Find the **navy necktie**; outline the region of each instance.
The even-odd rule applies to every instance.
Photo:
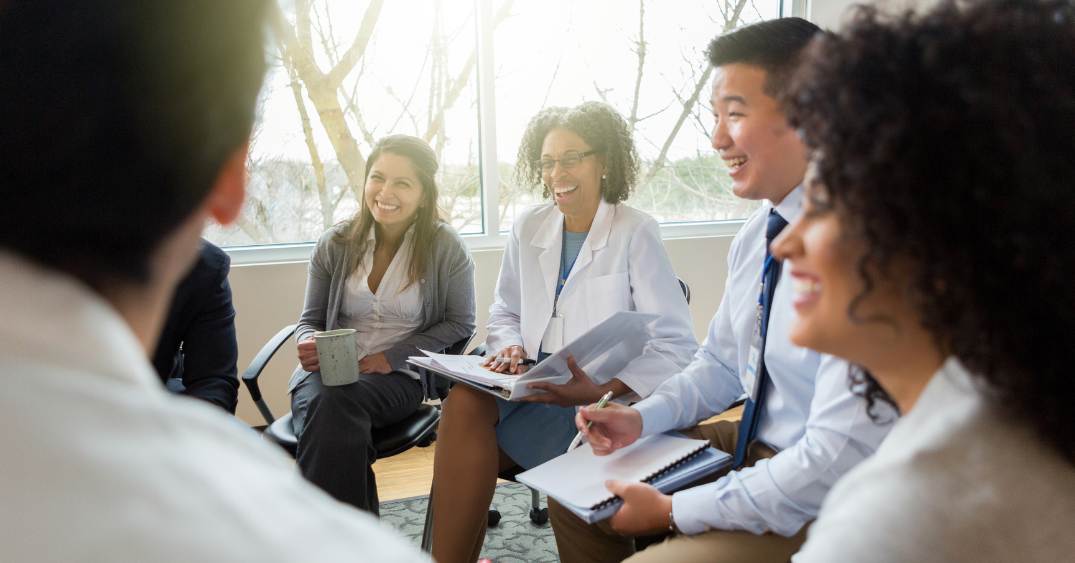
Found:
[[[755,437],[765,397],[768,374],[764,359],[764,355],[769,315],[776,285],[780,275],[781,263],[772,258],[770,247],[772,242],[788,223],[772,208],[768,218],[766,233],[766,251],[762,276],[762,286],[759,301],[761,305],[758,328],[761,338],[761,348],[756,371],[755,396],[753,400],[748,398],[745,404],[742,418],[739,426],[736,446],[733,461],[733,469],[740,469],[744,464],[748,447]]]

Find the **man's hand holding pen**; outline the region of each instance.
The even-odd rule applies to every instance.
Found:
[[[608,455],[619,449],[634,443],[641,435],[642,429],[642,419],[641,414],[637,409],[619,404],[611,403],[600,409],[590,406],[579,409],[575,419],[576,426],[590,445],[595,455]]]

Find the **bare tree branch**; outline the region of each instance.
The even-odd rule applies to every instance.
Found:
[[[410,109],[410,104],[413,98],[409,99],[405,101],[397,95],[395,91],[389,86],[385,86],[385,92],[397,102],[401,105],[401,110],[399,115],[387,130],[390,132],[395,131],[400,120],[405,116],[409,118],[415,131],[419,130],[418,118]]]
[[[675,124],[666,139],[657,158],[651,166],[646,178],[648,182],[664,165],[667,158],[667,154],[672,144],[683,124],[690,115],[713,71],[713,67],[707,64],[707,68],[695,85],[692,94],[682,105],[682,110]],[[729,31],[734,28],[738,21],[743,8],[748,0],[736,0],[736,4],[731,17],[726,20],[724,27],[725,32]]]
[[[752,9],[753,9],[756,19],[760,20],[764,18],[763,17],[754,0],[750,0],[750,4]]]
[[[682,103],[682,110],[670,133],[666,138],[658,155],[651,166],[647,177],[647,181],[653,177],[664,165],[669,150],[673,142],[687,117],[690,115],[692,107],[698,100],[702,91],[708,82],[713,70],[713,66],[707,66],[700,79],[696,82],[691,96]]]
[[[723,31],[726,32],[735,28],[739,23],[742,11],[746,3],[746,0],[737,0],[733,12],[730,17],[726,19]]]
[[[365,160],[347,122],[337,94],[338,82],[331,82],[315,63],[309,33],[305,33],[306,42],[299,42],[302,32],[297,36],[293,33],[279,5],[273,1],[271,24],[274,32],[280,40],[285,56],[284,63],[291,66],[305,85],[307,94],[317,112],[322,126],[348,179],[348,184],[357,199],[361,198],[361,187],[364,182]],[[334,72],[347,62],[347,54],[335,68]],[[349,69],[353,67],[357,59],[349,64]]]
[[[383,4],[383,0],[371,0],[364,15],[359,29],[352,44],[328,74],[326,80],[333,88],[337,87],[350,72],[362,57],[371,38]]]
[[[312,45],[310,12],[312,8],[312,0],[299,0],[295,3],[296,17],[296,23],[295,27],[297,40],[300,45]],[[311,57],[311,63],[320,70],[316,65],[316,61]]]
[[[652,113],[639,117],[635,118],[635,123],[639,123],[656,116],[667,111],[671,107],[672,103],[670,102],[662,108]]]
[[[600,88],[596,81],[592,82],[595,91],[604,103],[610,103],[607,97],[607,93],[613,89],[609,88],[604,89]]]
[[[324,18],[315,5],[312,9],[313,15],[313,27],[316,31],[323,50],[328,57],[329,65],[334,66],[339,61],[339,53],[332,25],[332,19],[328,13],[328,7],[324,4],[325,12]],[[325,29],[326,25],[328,29]]]
[[[421,76],[424,72],[430,61],[430,52],[428,49],[424,56],[423,61],[418,73],[419,78],[417,78],[406,101],[402,101],[390,88],[386,86],[388,93],[401,103],[401,110],[392,124],[387,130],[394,131],[400,121],[405,115],[410,117],[411,121],[415,124],[415,130],[418,131],[417,119],[409,109],[417,93],[422,82]]]
[[[635,50],[638,61],[633,93],[633,97],[630,114],[628,121],[629,127],[633,129],[638,120],[638,108],[640,91],[643,75],[647,44],[646,43],[644,33],[645,11],[644,0],[639,0],[639,33]]]
[[[429,129],[423,137],[428,142],[440,133],[443,127],[445,111],[453,106],[465,87],[476,64],[476,46],[470,53],[460,71],[443,92],[444,96],[439,102],[437,112],[429,112],[432,117]],[[509,15],[514,0],[507,0],[500,7],[494,16],[492,24],[494,31]]]
[[[367,145],[371,147],[375,145],[376,141],[375,135],[366,123],[357,105],[357,95],[358,87],[361,81],[360,77],[365,65],[360,63],[358,74],[353,82],[352,89],[346,94],[346,110],[353,116],[361,134]],[[388,130],[394,129],[394,123],[393,127]]]
[[[542,102],[540,107],[542,108],[546,107],[550,93],[552,88],[555,83],[560,67],[562,60],[562,54],[561,57],[558,57],[557,61],[543,97]]]
[[[287,67],[290,79],[290,85],[299,115],[305,142],[310,157],[315,179],[315,187],[321,207],[323,227],[327,229],[332,225],[333,212],[336,206],[330,204],[329,198],[326,187],[324,166],[315,143],[312,126],[303,99],[299,79],[293,68]]]

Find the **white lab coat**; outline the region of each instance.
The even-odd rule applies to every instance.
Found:
[[[641,355],[630,363],[619,373],[587,373],[600,384],[616,376],[640,397],[646,397],[664,380],[677,373],[689,363],[698,345],[693,333],[689,310],[662,243],[657,222],[646,214],[623,204],[610,204],[602,200],[588,234],[560,295],[558,309],[563,318],[563,342],[568,343],[618,311],[637,311],[662,315],[655,324],[653,337]],[[553,310],[562,246],[564,216],[554,204],[545,204],[526,211],[516,220],[505,251],[488,324],[487,349],[494,353],[510,345],[521,345],[530,357],[536,357]]]

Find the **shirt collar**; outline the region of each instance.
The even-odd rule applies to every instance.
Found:
[[[403,240],[403,244],[409,243],[413,238],[416,227],[416,222],[412,222],[412,223],[405,232]],[[366,238],[367,242],[374,243],[376,242],[376,226],[374,225],[370,228]],[[372,249],[373,245],[367,245]]]
[[[770,202],[766,201],[770,207],[774,208],[779,215],[789,223],[794,222],[799,216],[801,212],[804,195],[804,190],[801,184],[786,195],[781,202],[775,206]]]

